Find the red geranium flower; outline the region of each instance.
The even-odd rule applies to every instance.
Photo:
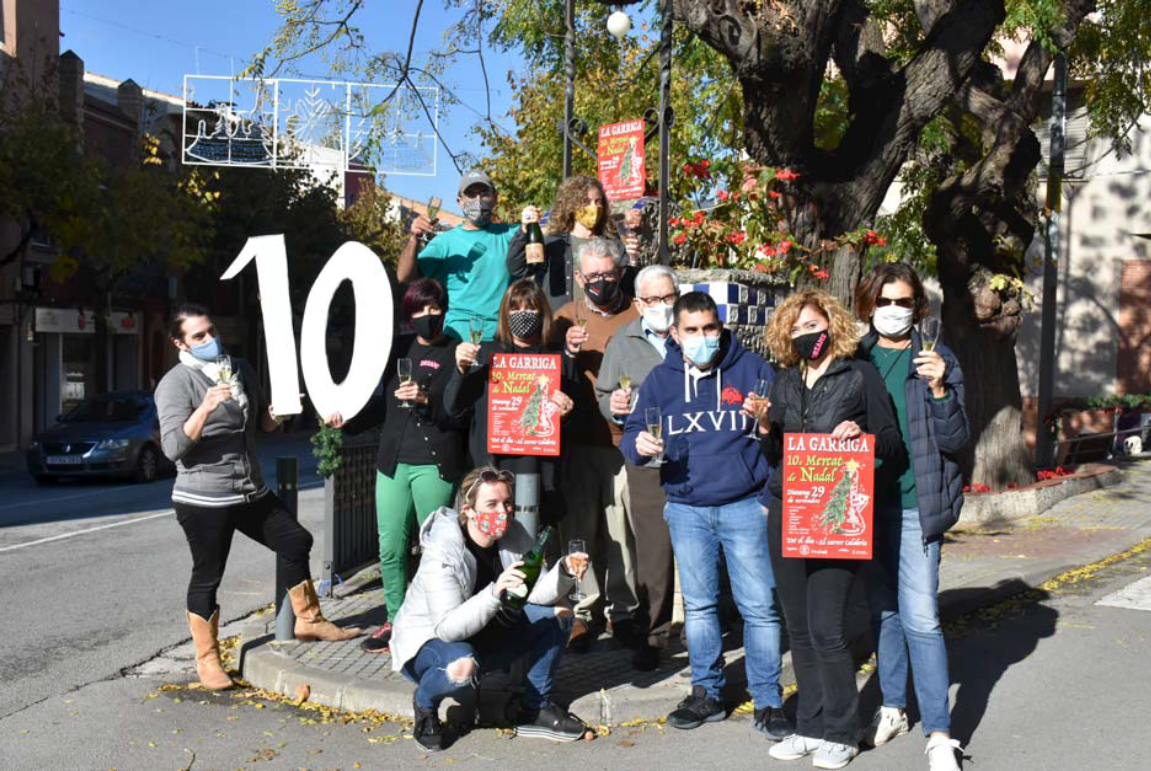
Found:
[[[791,182],[800,177],[799,173],[786,169],[782,169],[775,174],[776,178],[784,182]]]
[[[818,270],[814,275],[815,278],[819,280],[826,280],[829,278],[829,274],[823,270]]]
[[[729,193],[721,190],[717,194],[718,199],[721,201],[727,201],[730,197]]]
[[[769,191],[768,196],[774,200],[777,200],[781,198],[781,194],[776,191]]]
[[[787,254],[793,244],[790,240],[785,239],[780,241],[778,245],[780,254]]]
[[[686,242],[687,238],[686,234],[680,234],[673,239],[675,243],[681,245]]]

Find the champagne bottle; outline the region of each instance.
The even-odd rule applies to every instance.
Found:
[[[541,264],[545,261],[544,248],[544,236],[538,221],[527,224],[526,259],[527,264]]]
[[[553,532],[553,526],[546,526],[539,534],[531,551],[523,555],[520,569],[525,575],[524,582],[514,589],[506,589],[500,593],[500,603],[511,610],[519,610],[523,608],[542,571],[544,564],[544,549]]]

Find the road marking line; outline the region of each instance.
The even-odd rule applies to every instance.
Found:
[[[1097,602],[1096,605],[1108,606],[1147,611],[1151,611],[1151,575],[1132,583],[1117,591],[1110,593]]]
[[[168,516],[175,515],[174,510],[167,510],[131,519],[62,534],[3,547],[0,547],[0,553],[56,541],[94,532]]]
[[[0,507],[0,510],[33,506],[38,506],[42,504],[68,500],[85,497],[90,497],[94,494],[116,492],[128,489],[133,489],[136,487],[129,484],[112,488],[107,488],[97,491],[90,491],[73,495],[63,496],[52,498],[30,500],[22,503],[8,504]]]

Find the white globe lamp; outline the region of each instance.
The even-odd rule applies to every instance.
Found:
[[[617,10],[609,16],[607,23],[607,28],[610,33],[619,40],[623,39],[631,29],[631,21],[628,15],[621,10]]]

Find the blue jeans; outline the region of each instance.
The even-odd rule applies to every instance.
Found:
[[[668,502],[664,511],[678,567],[685,612],[685,627],[693,685],[703,687],[711,697],[719,699],[725,683],[720,625],[717,610],[720,581],[719,570],[719,548],[723,549],[729,571],[734,598],[744,622],[745,659],[749,690],[756,708],[782,706],[780,643],[780,621],[773,594],[774,582],[768,548],[766,515],[754,497],[720,506],[700,507]]]
[[[906,708],[909,654],[924,733],[951,731],[948,700],[949,678],[947,653],[939,617],[938,594],[941,539],[923,542],[918,508],[877,512],[881,527],[877,552],[882,575],[873,575],[868,592],[874,630],[878,630],[877,650],[878,668],[884,707]]]
[[[523,704],[528,709],[538,709],[546,705],[551,691],[553,675],[569,636],[569,624],[556,616],[554,607],[527,604],[518,624],[509,628],[497,627],[494,620],[476,637],[466,641],[448,642],[434,638],[425,643],[414,658],[403,667],[402,672],[411,681],[417,684],[416,703],[423,709],[436,709],[444,698],[457,695],[474,687],[475,680],[484,673],[506,668],[525,655],[529,666]],[[477,662],[472,678],[458,682],[448,676],[447,669],[452,662],[470,658]]]

